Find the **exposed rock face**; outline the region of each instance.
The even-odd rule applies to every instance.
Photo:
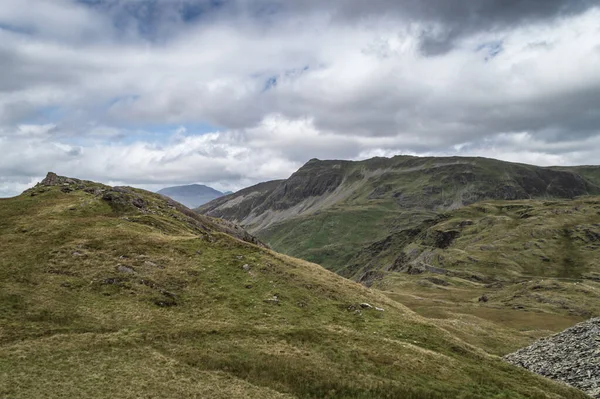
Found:
[[[559,380],[584,391],[594,398],[600,398],[600,318],[594,318],[566,330],[558,334],[538,341],[531,345],[505,357],[508,362],[549,378]]]
[[[61,184],[61,178],[54,173],[53,172],[49,172],[44,180],[42,180],[40,184],[46,186],[53,186]]]

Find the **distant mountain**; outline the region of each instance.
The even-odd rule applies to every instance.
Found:
[[[157,192],[163,196],[164,195],[190,208],[195,208],[200,206],[217,198],[221,197],[226,194],[205,185],[195,184],[190,185],[178,186],[165,188]]]
[[[374,158],[362,161],[311,160],[286,180],[263,183],[215,200],[200,207],[197,212],[238,223],[268,243],[276,250],[320,264],[334,271],[340,271],[366,246],[384,239],[393,232],[415,227],[439,214],[485,200],[505,200],[571,198],[587,194],[600,195],[600,166],[548,168],[484,158],[458,157],[427,157],[397,156],[392,158]]]

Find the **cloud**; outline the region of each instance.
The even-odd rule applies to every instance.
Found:
[[[592,150],[599,148],[600,104],[600,10],[596,1],[513,0],[375,0],[367,2],[357,0],[289,2],[274,0],[235,1],[57,0],[5,1],[0,13],[0,185],[6,194],[50,170],[79,177],[152,187],[177,183],[204,182],[228,190],[271,178],[284,178],[312,157],[358,159],[375,154],[480,155],[545,164],[593,163]]]

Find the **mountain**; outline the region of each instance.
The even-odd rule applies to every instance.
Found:
[[[177,186],[165,188],[157,192],[163,196],[164,195],[190,208],[195,208],[200,206],[217,198],[221,197],[226,194],[207,186],[198,184],[193,184],[191,185]]]
[[[268,243],[277,251],[318,263],[333,271],[341,271],[366,246],[385,238],[391,233],[411,228],[437,216],[441,212],[451,211],[476,202],[492,199],[503,200],[569,198],[590,194],[600,194],[600,167],[572,168],[546,168],[482,158],[397,156],[392,158],[375,158],[363,161],[329,161],[311,160],[286,180],[263,183],[213,201],[200,207],[197,212],[238,223]]]
[[[114,187],[50,174],[40,184],[16,197],[0,201],[0,397],[15,398],[50,397],[128,398],[144,397],[279,398],[491,398],[585,398],[580,392],[510,365],[450,332],[442,321],[422,317],[384,295],[338,276],[313,264],[273,252],[235,225],[196,214],[177,203],[147,191],[126,187]]]
[[[262,184],[205,205],[198,211],[242,223],[275,249],[321,263],[339,274],[377,290],[470,343],[496,355],[504,355],[514,348],[600,314],[600,265],[596,256],[600,247],[600,166],[544,168],[480,158],[428,158],[396,157],[391,159],[378,158],[361,162],[331,161],[311,161],[287,180]],[[589,386],[595,384],[591,376],[580,376],[577,386]]]

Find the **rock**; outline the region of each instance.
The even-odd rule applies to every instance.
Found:
[[[433,246],[437,248],[444,249],[448,248],[453,242],[456,238],[460,236],[460,231],[450,230],[452,231],[435,231],[432,233],[428,233],[427,241]]]
[[[131,202],[135,207],[140,208],[140,209],[145,207],[145,202],[142,198],[138,197],[134,197],[131,201]]]
[[[155,263],[151,261],[144,261],[143,265],[147,267],[150,267],[163,269],[165,267],[160,266]]]
[[[426,264],[410,264],[404,271],[411,275],[421,274],[427,272],[446,275],[449,274],[449,271],[445,269],[433,266]]]
[[[60,180],[59,176],[52,172],[49,172],[46,177],[42,180],[40,184],[46,186],[54,186],[59,184]]]
[[[482,302],[485,303],[489,301],[489,299],[486,295],[482,295],[478,300],[478,302]]]
[[[107,191],[102,195],[102,199],[110,204],[114,209],[119,210],[124,210],[131,206],[133,206],[139,209],[143,209],[147,207],[146,201],[137,195],[131,189],[124,187],[113,187]]]
[[[380,271],[376,270],[370,270],[366,272],[365,271],[364,275],[359,278],[358,281],[359,282],[364,285],[368,287],[371,287],[375,281],[383,279],[384,275],[384,273]]]
[[[442,279],[434,277],[428,277],[424,279],[436,285],[444,286],[448,286],[451,284],[446,281]]]
[[[372,309],[373,307],[373,306],[367,303],[361,303],[360,306],[361,308],[366,309]]]
[[[160,307],[170,307],[177,306],[177,303],[173,300],[168,299],[164,299],[162,300],[156,300],[154,301],[155,305],[159,306]]]
[[[600,399],[600,318],[595,318],[579,324],[553,336],[539,340],[530,346],[504,357],[506,361],[552,379],[562,381],[585,392],[592,397]]]
[[[134,269],[130,267],[121,265],[118,265],[117,267],[117,271],[124,273],[131,274],[135,273]]]
[[[250,265],[248,264],[244,264],[242,267],[242,269],[246,272],[248,272],[250,269]]]
[[[68,178],[68,177],[59,176],[53,172],[49,172],[45,178],[38,185],[45,186],[61,186],[63,190],[68,190],[64,192],[73,191],[68,186],[74,184],[81,183],[81,181],[77,179]]]
[[[379,307],[375,307],[375,310],[378,311],[383,312],[384,310],[384,309]]]
[[[265,303],[267,303],[275,305],[279,305],[280,301],[277,295],[272,296],[274,297],[264,300]]]

